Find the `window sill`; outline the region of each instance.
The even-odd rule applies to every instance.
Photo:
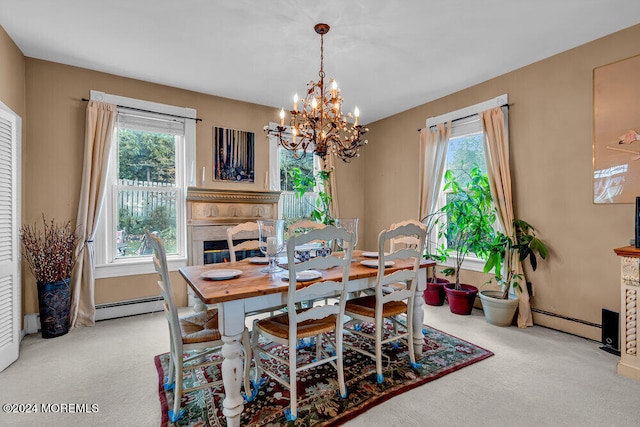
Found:
[[[484,272],[485,260],[480,259],[475,257],[467,256],[462,264],[461,269],[479,272]],[[442,266],[451,267],[455,267],[455,258],[450,256],[447,261],[441,264]]]
[[[97,279],[117,277],[155,273],[156,271],[151,256],[132,260],[119,260],[109,264],[98,265],[95,269],[95,278]],[[175,256],[173,257],[167,257],[169,271],[175,271],[179,268],[187,265],[187,259],[184,257]]]

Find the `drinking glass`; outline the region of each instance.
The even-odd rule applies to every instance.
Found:
[[[352,248],[356,249],[355,248],[358,238],[358,218],[336,218],[335,223],[336,227],[343,228],[354,235],[354,239],[352,243]],[[344,251],[345,248],[342,239],[337,239],[336,242],[339,247]]]
[[[272,274],[284,270],[276,265],[277,256],[284,248],[284,229],[285,221],[280,219],[278,220],[259,220],[257,221],[259,229],[259,247],[262,253],[268,257],[269,261],[269,265],[260,271]]]

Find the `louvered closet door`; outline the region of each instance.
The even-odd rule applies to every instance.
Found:
[[[18,190],[19,170],[17,159],[17,141],[16,116],[0,108],[0,372],[18,358],[20,321],[19,245]]]

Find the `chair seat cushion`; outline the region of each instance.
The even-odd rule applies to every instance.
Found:
[[[336,328],[336,315],[330,315],[324,318],[308,320],[297,324],[297,338],[304,338],[317,335],[321,333],[332,331]],[[288,339],[289,333],[289,319],[288,312],[258,321],[256,325],[265,332],[281,339]],[[298,313],[302,312],[304,310],[299,310]]]
[[[186,316],[180,318],[180,327],[182,335],[182,340],[184,344],[191,344],[219,340],[222,338],[218,326],[218,313],[217,309],[212,309],[205,312],[196,313]]]
[[[362,297],[346,301],[345,310],[346,314],[352,313],[357,315],[375,318],[376,295],[373,295]],[[401,301],[389,301],[383,305],[383,317],[392,317],[407,312],[407,307],[405,303]]]

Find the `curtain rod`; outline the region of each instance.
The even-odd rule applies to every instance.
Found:
[[[143,109],[125,106],[119,105],[115,105],[119,108],[143,112],[145,112],[157,114],[171,117],[187,119],[195,120],[197,122],[203,120],[200,118],[195,118],[165,113]],[[87,102],[91,100],[84,98],[83,99],[82,97],[82,101]]]
[[[452,123],[457,121],[462,120],[478,115],[478,113],[474,113],[463,117],[461,117],[451,120]],[[509,108],[509,104],[504,104],[499,106],[500,108],[505,107]],[[437,125],[433,125],[428,128],[430,129],[436,126]],[[421,128],[417,130],[419,132],[423,129]]]

